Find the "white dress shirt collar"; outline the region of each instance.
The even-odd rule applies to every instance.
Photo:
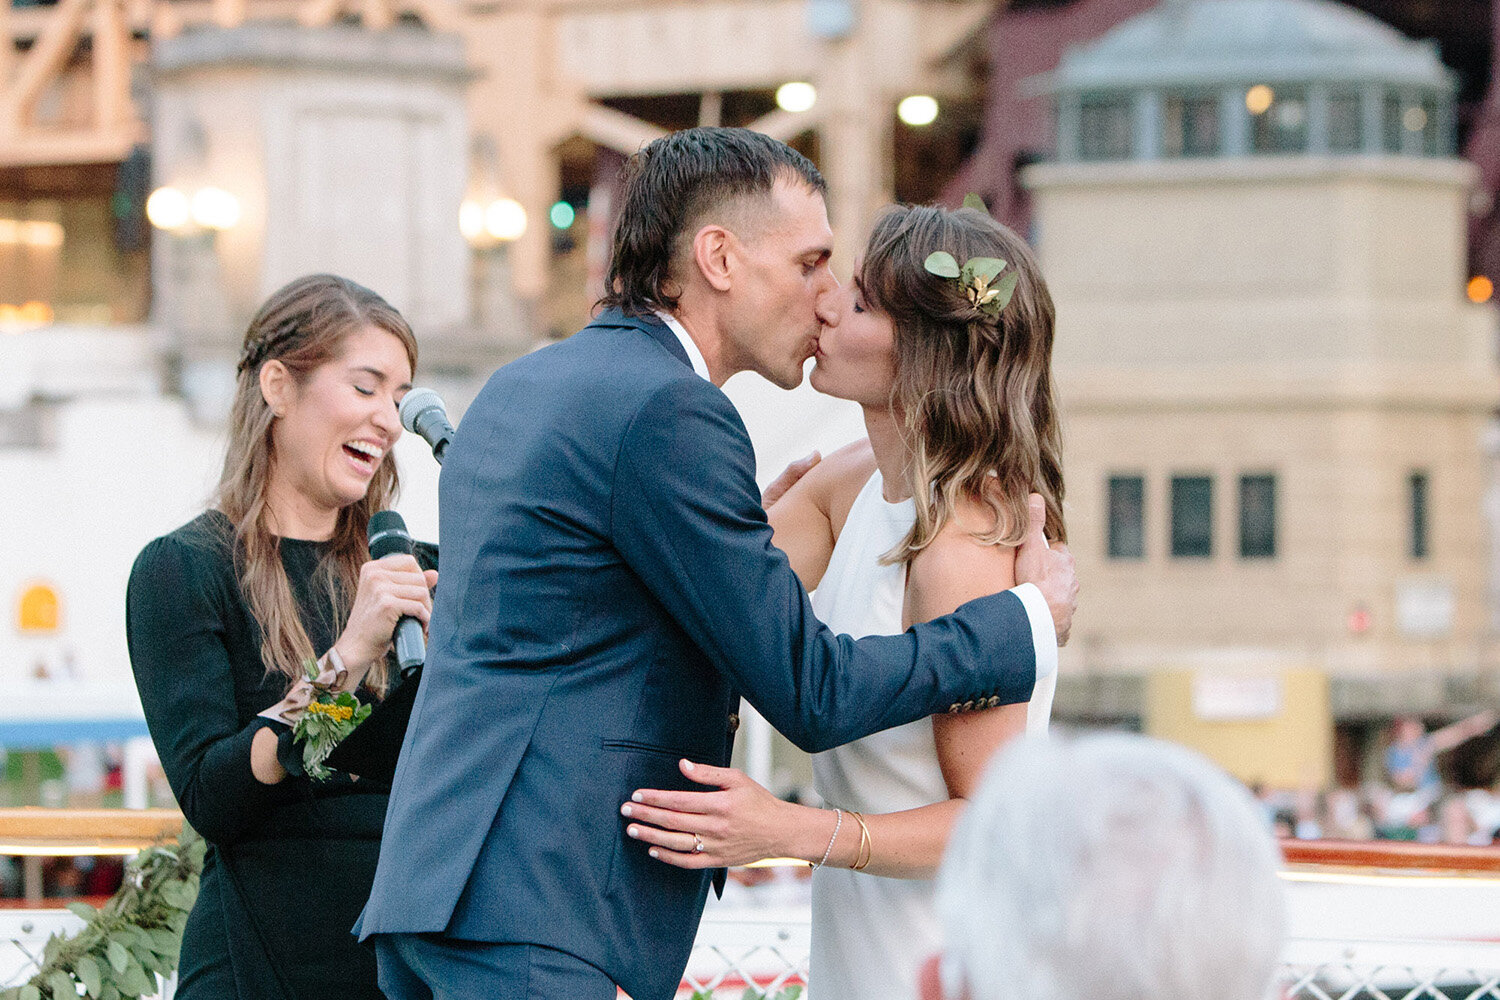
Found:
[[[705,380],[711,381],[711,377],[702,353],[684,326],[671,314],[662,310],[658,310],[655,315],[663,321],[679,340],[687,354],[693,371]]]

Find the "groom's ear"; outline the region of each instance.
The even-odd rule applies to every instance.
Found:
[[[733,234],[722,226],[706,225],[696,233],[693,243],[693,257],[696,267],[711,287],[720,292],[727,292],[731,286],[731,263],[735,248]]]

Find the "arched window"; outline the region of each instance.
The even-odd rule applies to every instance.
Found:
[[[57,592],[49,583],[37,583],[28,586],[22,592],[18,609],[18,627],[23,633],[52,632],[58,630],[60,618],[60,602]]]

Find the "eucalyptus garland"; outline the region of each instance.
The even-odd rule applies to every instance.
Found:
[[[84,927],[71,937],[53,935],[45,945],[39,971],[21,986],[0,991],[0,1000],[127,1000],[154,995],[158,992],[157,976],[170,977],[177,967],[183,929],[198,892],[206,844],[186,823],[177,843],[146,848],[128,862],[121,888],[98,910],[83,902],[67,903],[67,908],[85,921]]]

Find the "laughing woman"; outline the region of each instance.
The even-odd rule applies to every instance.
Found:
[[[144,548],[132,571],[127,596],[127,631],[131,660],[151,734],[172,788],[188,821],[209,843],[199,896],[185,926],[177,1000],[379,1000],[374,958],[349,935],[373,879],[388,788],[337,774],[321,783],[300,774],[288,724],[309,698],[304,664],[316,660],[322,675],[369,703],[385,690],[387,645],[400,615],[429,619],[436,552],[370,561],[365,535],[371,514],[389,505],[399,485],[390,449],[401,432],[396,406],[411,382],[417,350],[407,322],[376,294],[342,278],[319,274],[295,281],[272,295],[249,325],[240,360],[224,467],[213,508]]]

